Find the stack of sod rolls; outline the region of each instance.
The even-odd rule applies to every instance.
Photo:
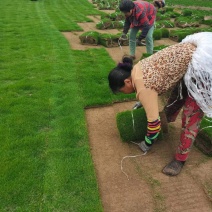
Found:
[[[89,31],[87,32],[86,32],[82,34],[79,36],[81,43],[81,44],[86,45],[84,44],[94,45],[98,45],[99,43],[99,33],[94,31]]]
[[[133,141],[136,142],[141,142],[145,138],[147,131],[147,120],[145,111],[143,108],[139,108],[139,109],[132,110],[128,110],[123,112],[118,113],[116,117],[117,128],[118,128],[120,136],[122,141],[127,142]],[[166,131],[167,133],[167,125],[168,124],[164,123],[164,119],[163,114],[160,113],[161,120],[161,124],[164,132]],[[158,138],[159,139],[163,138],[162,137],[162,129]]]

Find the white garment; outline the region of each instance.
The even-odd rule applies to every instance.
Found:
[[[188,90],[189,95],[191,95],[196,101],[199,106],[205,114],[208,117],[212,118],[212,32],[202,32],[187,36],[186,38],[181,41],[184,43],[188,42],[193,44],[197,47],[195,51],[192,56],[192,59],[188,67],[188,69],[184,77],[184,80]]]

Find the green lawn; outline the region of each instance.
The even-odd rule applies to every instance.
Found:
[[[88,138],[85,120],[84,106],[91,104],[104,104],[113,101],[107,85],[107,72],[114,64],[104,49],[83,51],[75,51],[71,50],[68,43],[58,29],[81,30],[75,22],[87,20],[86,15],[99,13],[91,4],[84,0],[81,4],[77,4],[72,1],[59,1],[55,0],[49,1],[10,0],[0,2],[1,12],[1,41],[0,102],[1,117],[0,126],[1,147],[0,152],[0,211],[101,211],[102,209],[88,143]],[[93,91],[94,86],[99,88]]]
[[[190,6],[205,7],[207,7],[212,8],[212,1],[210,0],[203,0],[205,1],[201,0],[174,0],[176,1],[170,0],[166,0],[166,2],[169,6],[171,5],[175,5]]]
[[[108,88],[107,79],[108,71],[115,65],[104,48],[79,51],[70,49],[69,44],[60,31],[82,30],[76,22],[91,21],[85,16],[102,14],[86,0],[75,1],[71,0],[40,0],[36,1],[24,0],[7,0],[0,2],[1,11],[0,16],[0,47],[1,51],[0,64],[0,150],[0,211],[48,211],[99,212],[103,210],[99,194],[96,178],[89,147],[84,108],[88,106],[110,104],[114,101],[126,99],[123,95],[113,96]]]

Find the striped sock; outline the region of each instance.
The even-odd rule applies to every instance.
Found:
[[[158,136],[160,132],[161,128],[160,116],[157,120],[153,121],[148,121],[147,128],[147,135],[145,137],[145,143],[147,146],[151,146],[154,142]]]

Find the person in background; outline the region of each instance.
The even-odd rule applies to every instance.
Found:
[[[154,0],[153,3],[153,4],[157,9],[157,10],[165,7],[165,0]]]
[[[168,47],[154,54],[147,58],[140,61],[133,67],[133,60],[129,57],[123,57],[122,62],[110,71],[108,76],[109,86],[113,93],[121,92],[126,94],[135,93],[137,98],[142,104],[147,116],[147,133],[144,140],[139,143],[140,149],[145,152],[149,151],[156,141],[161,129],[161,123],[159,115],[158,100],[159,95],[168,91],[173,88],[172,92],[167,104],[164,108],[163,112],[165,113],[167,121],[173,123],[183,106],[182,121],[182,129],[180,137],[180,141],[175,155],[171,162],[166,165],[162,171],[164,174],[174,176],[179,174],[185,163],[198,132],[200,124],[204,114],[208,117],[212,118],[212,32],[202,32],[188,36],[180,43]]]
[[[133,60],[136,58],[135,55],[136,45],[142,45],[142,40],[145,39],[146,45],[146,50],[148,54],[153,54],[153,46],[154,48],[153,40],[154,24],[156,17],[156,10],[153,4],[148,3],[150,2],[142,1],[134,1],[134,2],[130,0],[122,0],[119,6],[120,11],[124,14],[126,18],[124,24],[123,33],[120,39],[125,40],[127,39],[127,34],[130,28],[129,38],[129,42],[130,56]],[[137,41],[136,38],[137,34],[141,29],[141,34],[139,35]]]

